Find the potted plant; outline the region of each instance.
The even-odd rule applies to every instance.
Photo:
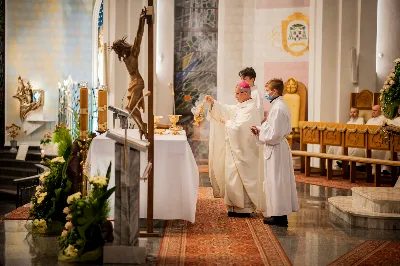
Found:
[[[17,151],[17,141],[15,139],[18,135],[18,133],[21,128],[13,123],[11,126],[6,126],[7,135],[10,136],[11,140],[10,142],[11,146],[11,147],[10,151],[14,153],[18,152]]]

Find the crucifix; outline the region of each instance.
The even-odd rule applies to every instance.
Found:
[[[147,232],[141,234],[147,236],[154,236],[159,234],[153,230],[153,215],[154,195],[154,127],[153,97],[154,85],[154,62],[153,58],[154,54],[153,19],[154,14],[153,1],[149,0],[148,6],[142,9],[139,20],[139,24],[134,44],[130,44],[126,42],[126,37],[115,41],[111,47],[117,55],[119,60],[124,62],[130,76],[130,81],[128,89],[126,110],[119,113],[126,113],[121,117],[132,117],[137,125],[139,130],[140,138],[144,135],[150,144],[148,150],[148,164],[153,166],[149,171],[148,176],[148,188],[147,211]],[[146,21],[148,25],[148,93],[144,94],[143,92],[145,85],[144,81],[139,72],[138,60],[142,38]],[[140,110],[145,110],[144,97],[148,96],[148,125],[142,121]],[[127,127],[124,123],[125,133],[125,140]],[[117,114],[114,111],[114,116]]]

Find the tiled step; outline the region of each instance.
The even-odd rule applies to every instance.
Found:
[[[27,155],[25,160],[28,161],[39,161],[41,160],[41,156],[40,151],[28,151]],[[16,159],[16,157],[17,153],[13,153],[8,150],[1,150],[0,153],[0,158],[5,159]]]
[[[40,161],[24,161],[12,159],[6,158],[0,158],[0,167],[12,167],[25,168],[29,168],[36,169],[35,163],[36,164],[40,164]]]
[[[330,213],[331,212],[336,215],[352,226],[373,229],[385,229],[396,230],[400,229],[400,214],[394,213],[378,213],[367,209],[362,207],[357,207],[353,206],[353,200],[352,196],[336,196],[328,199]]]
[[[381,213],[395,213],[400,214],[400,188],[392,187],[352,187],[352,197],[353,203],[352,203],[355,208],[364,208],[370,211]]]
[[[35,166],[35,168],[29,168],[11,167],[0,167],[0,176],[5,176],[17,178],[26,177],[32,176],[37,174],[37,170]]]

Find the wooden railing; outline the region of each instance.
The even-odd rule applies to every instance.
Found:
[[[380,150],[389,151],[391,155],[391,160],[397,160],[397,152],[400,152],[400,136],[396,135],[390,137],[390,139],[384,139],[384,138],[380,131],[380,126],[374,125],[358,125],[334,123],[299,121],[300,133],[300,151],[307,151],[307,144],[319,144],[321,153],[326,153],[327,150],[327,146],[337,146],[342,147],[342,155],[348,155],[348,148],[355,148],[366,149],[366,158],[371,158],[371,150]],[[325,176],[326,170],[326,160],[321,158],[320,163],[321,174]],[[343,170],[347,176],[348,172],[348,162],[343,162]],[[304,161],[301,162],[301,172],[305,172],[304,165]],[[367,165],[367,173],[371,173],[371,165]]]
[[[37,168],[37,175],[22,178],[14,179],[13,182],[17,184],[17,189],[16,208],[17,208],[31,201],[32,196],[34,195],[36,190],[36,186],[39,185],[39,178],[41,174],[51,171],[48,167],[38,164],[34,164]]]

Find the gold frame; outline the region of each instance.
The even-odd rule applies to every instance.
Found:
[[[32,90],[32,98],[33,96],[35,93],[35,92],[39,92],[40,94],[40,101],[39,99],[40,106],[44,106],[44,91],[39,89],[35,90]],[[33,99],[32,100],[33,102]]]
[[[282,20],[282,43],[284,50],[294,56],[300,56],[302,55],[309,50],[309,27],[310,25],[308,16],[300,12],[296,12],[288,16],[286,20]],[[308,37],[307,45],[303,50],[299,51],[294,51],[290,50],[290,49],[287,42],[287,28],[289,23],[295,20],[301,20],[306,22],[308,28],[307,31],[308,32],[307,39]]]

